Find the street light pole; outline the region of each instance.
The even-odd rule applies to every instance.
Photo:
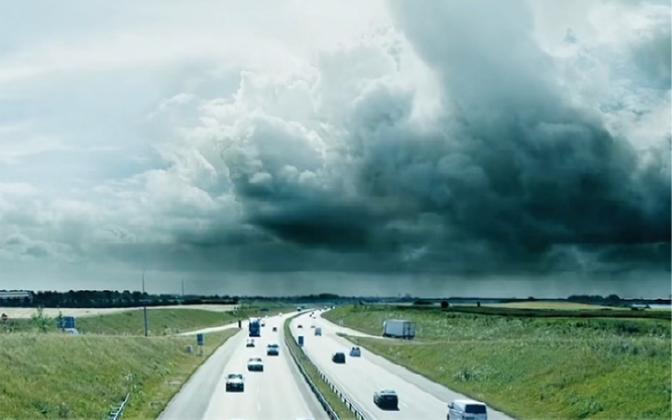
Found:
[[[143,269],[142,278],[142,285],[143,301],[143,305],[144,327],[144,334],[147,338],[148,334],[148,317],[145,293],[145,273]]]

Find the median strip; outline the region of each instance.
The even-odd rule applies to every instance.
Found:
[[[285,342],[292,357],[299,367],[302,372],[309,380],[309,385],[313,384],[317,391],[324,399],[328,406],[324,408],[328,412],[331,410],[338,417],[331,417],[340,420],[355,420],[357,418],[346,403],[341,398],[324,380],[318,369],[297,344],[291,332],[290,323],[297,315],[287,319],[284,324],[284,330]]]

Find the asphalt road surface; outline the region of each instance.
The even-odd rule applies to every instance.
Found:
[[[187,419],[220,420],[236,419],[255,420],[291,420],[299,418],[311,418],[317,420],[328,420],[327,416],[293,362],[284,345],[283,326],[284,320],[293,314],[266,318],[266,326],[262,328],[262,337],[253,338],[256,347],[250,349],[245,346],[248,336],[246,329],[232,337],[222,346],[202,365],[170,403],[158,419],[162,420],[183,420]],[[228,373],[242,373],[245,380],[245,392],[226,392],[225,385]],[[260,356],[264,362],[264,372],[247,372],[248,358]],[[280,356],[266,356],[266,346],[271,343],[280,344]],[[277,326],[277,332],[272,332],[272,326]]]
[[[410,372],[362,348],[362,357],[349,357],[349,349],[353,344],[335,334],[343,329],[318,316],[317,311],[316,319],[311,319],[307,314],[295,318],[291,324],[292,335],[296,336],[304,335],[304,350],[317,366],[360,410],[368,419],[375,420],[395,419],[399,420],[422,419],[446,419],[447,405],[453,400],[459,398],[467,398],[425,378]],[[374,392],[384,388],[391,388],[397,392],[399,399],[399,411],[383,411],[373,403]],[[490,420],[512,420],[512,418],[488,407],[488,416]],[[331,361],[332,354],[340,350],[346,354],[346,364],[336,364]],[[322,328],[322,336],[315,336],[313,326]]]

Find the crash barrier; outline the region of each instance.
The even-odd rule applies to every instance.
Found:
[[[130,392],[128,392],[125,397],[122,403],[111,408],[108,414],[107,420],[118,420],[121,416],[130,396]]]
[[[294,340],[294,339],[290,332],[289,336],[285,333],[285,340],[290,354],[296,365],[320,403],[332,420],[341,420],[321,392],[306,372],[294,353],[293,346],[289,345],[288,340]],[[356,420],[366,420],[366,417],[355,406],[331,381],[312,361],[308,355],[304,351],[302,347],[299,347],[299,351],[301,351],[305,357],[305,360],[314,367],[324,382],[353,414]]]

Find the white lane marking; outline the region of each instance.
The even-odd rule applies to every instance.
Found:
[[[260,403],[257,404],[258,411],[262,411],[262,408]]]

